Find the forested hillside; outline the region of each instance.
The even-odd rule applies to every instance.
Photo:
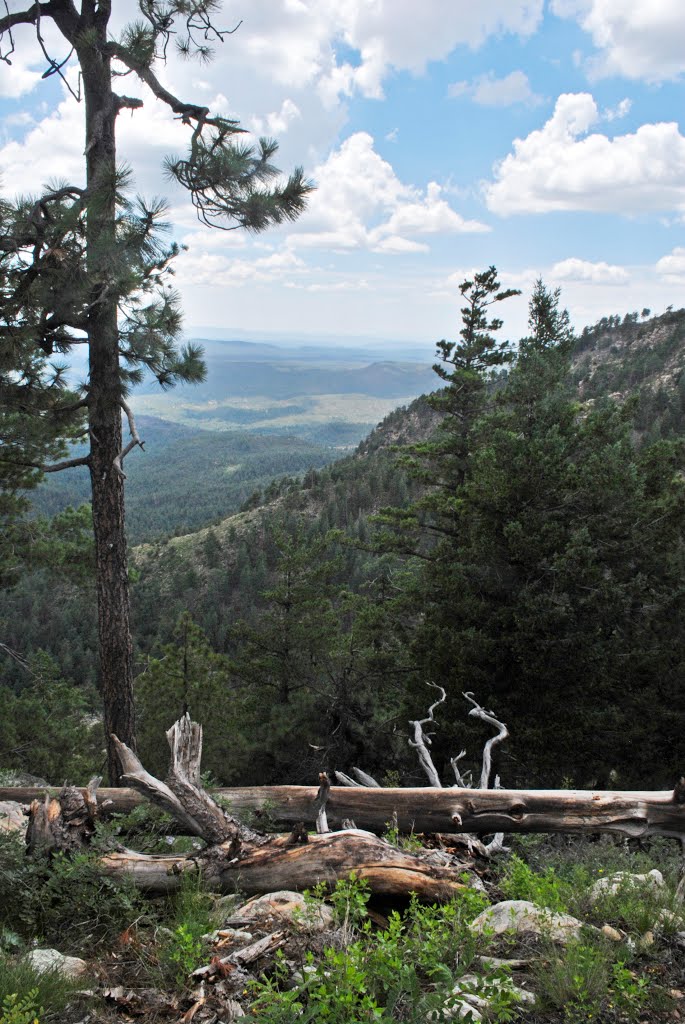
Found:
[[[127,465],[127,529],[130,544],[194,530],[238,510],[256,488],[266,487],[275,475],[304,473],[308,469],[322,467],[339,455],[334,447],[323,447],[292,436],[266,436],[242,432],[200,430],[152,417],[140,416],[138,426],[147,449]],[[70,472],[49,477],[32,497],[37,512],[51,515],[70,505],[77,505],[88,500],[90,483],[86,467],[79,467]]]
[[[482,351],[497,355],[474,376],[459,346],[442,348],[443,392],[392,413],[353,453],[322,468],[270,481],[254,476],[242,510],[194,532],[133,547],[132,574],[141,748],[153,770],[164,768],[163,729],[187,704],[205,725],[207,767],[225,783],[310,782],[320,768],[358,764],[387,778],[409,782],[420,779],[406,743],[407,722],[430,703],[426,681],[443,684],[450,695],[434,738],[434,757],[443,767],[464,746],[474,758],[481,743],[478,723],[464,724],[458,695],[471,689],[508,722],[512,738],[497,767],[506,785],[670,783],[682,759],[682,716],[678,696],[683,677],[681,372],[685,310],[638,323],[637,315],[602,321],[573,341],[554,302],[548,320],[521,343],[515,363],[508,351],[487,344]],[[0,728],[1,764],[61,776],[82,771],[83,751],[98,749],[97,725],[88,748],[81,734],[84,708],[96,709],[95,622],[91,584],[42,570],[25,574],[15,587],[0,594],[2,641],[29,664],[5,657],[2,676],[11,713]],[[177,432],[169,449],[177,460],[146,480],[165,492],[176,526],[217,518],[212,502],[213,442]],[[28,755],[24,719],[39,706],[61,722],[59,735],[38,765]],[[465,383],[474,390],[467,426],[449,405]],[[206,494],[184,486],[183,452],[207,480]],[[151,500],[132,474],[132,515],[145,517]],[[64,752],[63,732],[81,736],[78,758]],[[153,509],[138,537],[165,521]]]

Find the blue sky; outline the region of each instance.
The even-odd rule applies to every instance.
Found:
[[[504,333],[515,339],[525,330],[527,296],[537,274],[561,291],[578,328],[607,314],[685,305],[685,138],[682,118],[685,63],[685,8],[681,0],[311,0],[233,0],[225,5],[222,27],[244,19],[207,66],[169,62],[161,75],[177,95],[239,118],[248,129],[278,137],[282,169],[302,163],[319,188],[298,224],[256,237],[201,229],[181,192],[170,191],[159,170],[164,153],[184,149],[184,129],[143,89],[144,110],[119,118],[119,155],[132,166],[142,193],[169,195],[175,237],[190,247],[178,261],[177,276],[190,336],[208,328],[314,338],[367,336],[421,344],[457,334],[460,280],[494,262],[505,284],[522,288],[524,296],[507,304]],[[17,31],[13,67],[0,65],[0,173],[6,191],[33,191],[55,176],[82,184],[83,111],[54,78],[42,82],[42,59],[28,29]],[[114,34],[136,10],[132,0],[116,0]],[[47,35],[53,53],[67,55],[55,34]]]

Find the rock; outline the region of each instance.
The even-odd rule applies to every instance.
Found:
[[[583,929],[588,927],[577,919],[567,914],[556,913],[538,907],[529,901],[517,900],[509,900],[494,905],[488,908],[471,922],[470,928],[473,933],[478,934],[489,932],[500,934],[507,932],[525,932],[544,936],[556,941],[563,943],[579,938]]]
[[[451,998],[441,1011],[435,1011],[427,1018],[432,1021],[468,1018],[476,1023],[488,1017],[491,1008],[489,996],[507,994],[516,1002],[531,1005],[535,1003],[535,996],[526,990],[517,986],[508,978],[498,978],[484,979],[471,973],[462,977],[452,990]]]
[[[282,890],[250,900],[232,914],[228,923],[239,926],[256,924],[264,927],[281,926],[287,925],[297,930],[316,932],[332,929],[335,925],[334,913],[329,906],[316,900],[308,900],[300,893]]]
[[[641,874],[635,874],[628,872],[618,872],[609,876],[600,878],[595,881],[590,890],[591,899],[596,900],[605,894],[614,894],[623,888],[657,889],[664,887],[664,880],[660,870],[654,869],[647,873]]]
[[[219,929],[201,936],[201,939],[209,943],[215,943],[223,941],[239,943],[247,943],[252,941],[254,937],[252,933],[243,929],[227,928],[225,929]]]
[[[681,923],[682,918],[683,917],[666,908],[662,908],[659,912],[656,918],[654,927],[657,929],[661,927],[671,925],[676,926]]]
[[[496,957],[483,955],[475,956],[475,960],[484,967],[493,969],[506,968],[512,970],[524,970],[531,966],[532,961],[529,959],[504,959]]]
[[[608,924],[604,924],[601,929],[602,934],[611,940],[617,942],[623,941],[625,937],[619,930]]]
[[[0,801],[0,832],[20,832],[25,833],[28,821],[23,812],[23,808],[21,804],[15,801]]]
[[[69,978],[78,978],[87,972],[87,965],[85,961],[79,958],[65,955],[54,949],[36,949],[29,953],[26,960],[39,973],[57,972]]]

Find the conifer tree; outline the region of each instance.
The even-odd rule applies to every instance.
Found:
[[[50,445],[25,445],[26,469],[49,470],[83,464],[90,470],[97,576],[101,680],[110,779],[118,778],[119,767],[109,736],[113,733],[130,746],[135,746],[128,577],[124,515],[124,460],[142,441],[126,398],[129,388],[150,372],[164,389],[180,381],[199,381],[205,373],[199,348],[179,343],[181,320],[179,302],[167,279],[179,247],[163,241],[165,203],[130,197],[130,176],[116,166],[116,121],[121,110],[137,111],[143,100],[115,91],[120,80],[131,90],[144,85],[178,117],[180,137],[186,136],[187,153],[166,159],[166,173],[186,189],[202,223],[257,231],[299,216],[311,187],[298,168],[283,183],[272,161],[278,147],[272,139],[260,139],[255,147],[246,143],[239,123],[174,95],[160,80],[158,69],[174,44],[182,55],[210,59],[212,44],[223,42],[226,33],[213,24],[220,6],[217,0],[139,0],[140,16],[114,40],[110,28],[112,0],[46,0],[0,16],[0,58],[9,66],[17,32],[29,29],[44,46],[41,25],[50,20],[58,30],[79,68],[84,107],[85,160],[83,181],[53,184],[34,199],[4,205],[0,241],[3,270],[0,331],[3,348],[19,345],[20,360],[40,371],[22,390],[25,407],[35,421],[50,391],[52,371],[40,359],[68,353],[77,344],[88,346],[88,376],[74,400],[52,403],[50,410],[60,420],[51,437],[60,438],[73,417],[86,417],[89,443],[88,453],[46,466],[44,457],[55,454]],[[46,53],[47,76],[59,75],[70,88],[62,59]],[[130,440],[122,440],[122,411],[128,424]]]

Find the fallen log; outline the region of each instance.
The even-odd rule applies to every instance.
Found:
[[[462,878],[469,864],[455,862],[450,868],[433,864],[430,857],[404,853],[371,833],[356,829],[307,836],[306,842],[288,835],[275,835],[258,844],[242,844],[239,856],[231,856],[231,850],[221,846],[212,846],[191,856],[167,855],[144,855],[131,851],[115,852],[103,856],[100,863],[108,874],[130,876],[137,887],[154,892],[168,892],[178,887],[182,875],[188,872],[201,872],[206,885],[223,892],[238,891],[250,895],[283,889],[298,890],[312,888],[322,882],[332,889],[337,880],[347,878],[351,872],[368,883],[373,892],[386,895],[405,895],[412,891],[424,899],[446,899],[467,887]]]
[[[426,900],[444,899],[466,888],[463,871],[469,866],[453,857],[423,853],[411,854],[397,849],[376,835],[355,828],[310,836],[301,821],[290,835],[260,835],[221,808],[203,788],[200,779],[202,729],[186,715],[167,732],[172,757],[166,784],[147,773],[135,753],[113,736],[124,780],[174,817],[186,831],[201,838],[208,845],[188,855],[153,856],[120,849],[99,858],[102,869],[113,875],[128,875],[140,888],[165,892],[176,887],[186,872],[201,872],[205,883],[219,891],[261,893],[278,889],[311,888],[322,882],[332,887],[337,880],[347,878],[351,872],[367,881],[372,891],[388,895],[404,895],[413,891]],[[59,850],[71,852],[89,841],[98,814],[97,783],[95,779],[84,793],[70,786],[54,798],[44,793],[31,804],[29,829],[30,851],[46,857]],[[318,790],[317,813],[327,801],[324,785]]]
[[[330,787],[326,804],[326,815],[330,826],[340,826],[345,819],[351,819],[362,829],[381,834],[396,813],[399,831],[488,834],[503,831],[509,833],[540,832],[580,833],[606,832],[637,838],[656,836],[685,837],[685,783],[680,783],[672,791],[544,790],[483,790],[456,788],[366,788]],[[314,786],[265,786],[216,789],[210,792],[238,816],[251,813],[258,822],[260,815],[290,827],[302,822],[313,828],[317,813],[316,804],[319,788]],[[108,811],[126,813],[145,800],[132,788],[98,789],[98,801],[111,801]],[[59,793],[58,789],[0,789],[0,800],[7,799],[25,803]]]

